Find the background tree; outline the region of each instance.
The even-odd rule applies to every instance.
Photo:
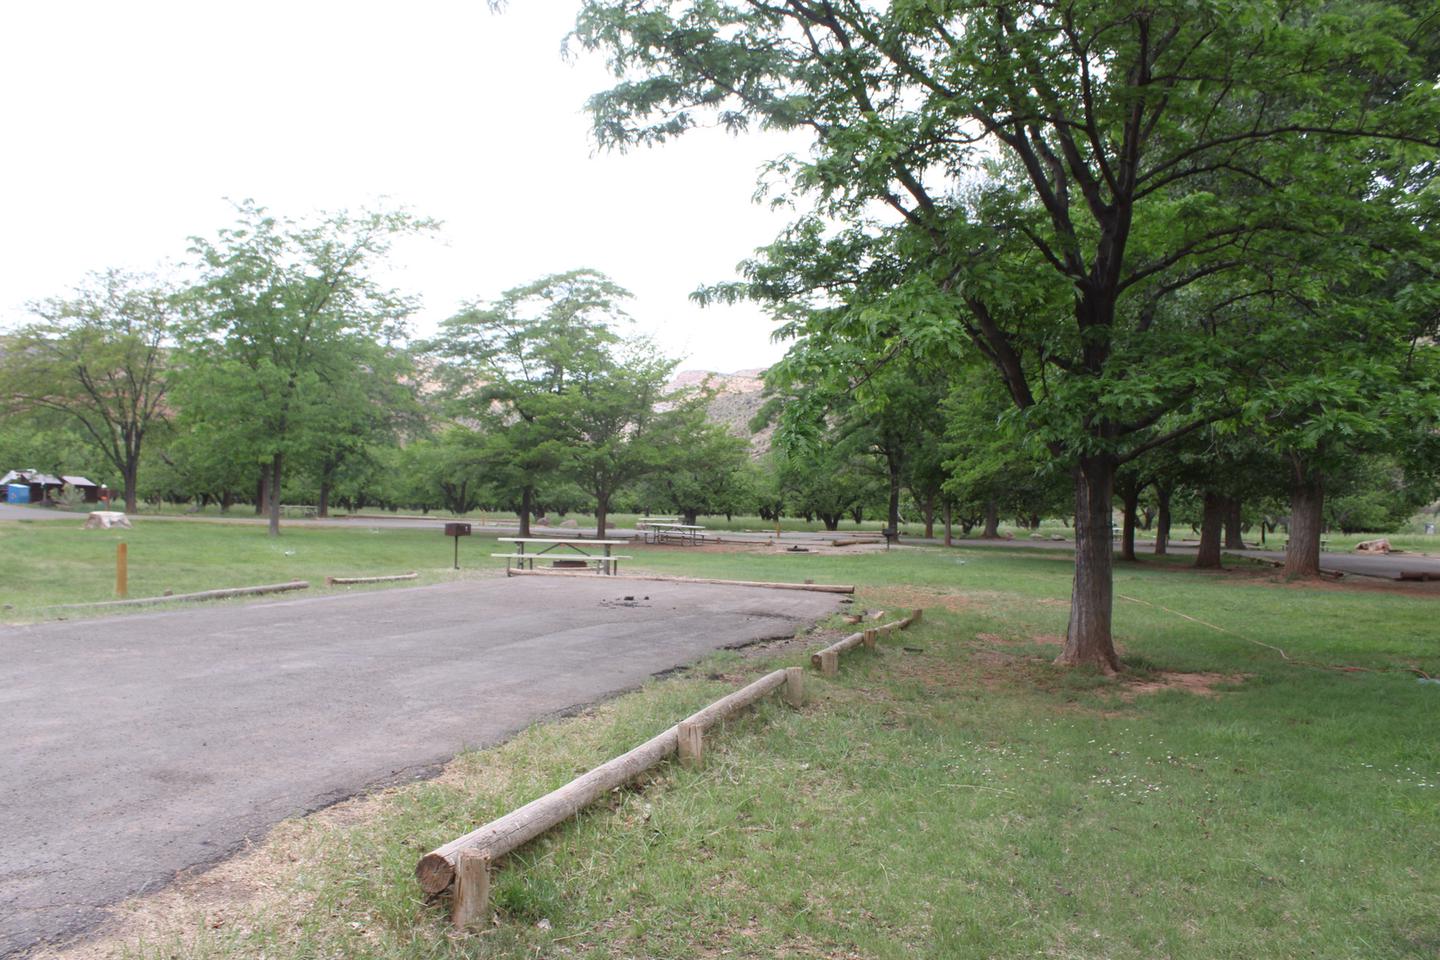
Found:
[[[237,222],[213,239],[193,238],[203,280],[197,291],[199,314],[187,337],[188,414],[264,465],[270,535],[279,535],[281,485],[286,458],[302,458],[322,433],[330,408],[352,380],[376,368],[389,350],[396,349],[415,302],[380,284],[374,275],[396,236],[429,229],[432,223],[401,212],[336,213],[307,224],[275,218],[250,200],[239,204]]]
[[[444,384],[447,407],[454,421],[484,435],[480,459],[495,492],[520,515],[520,536],[528,536],[539,490],[547,483],[561,482],[564,469],[570,466],[568,445],[581,430],[575,419],[585,399],[577,393],[578,384],[614,366],[611,352],[620,339],[613,326],[628,321],[621,305],[631,294],[598,271],[579,269],[551,275],[504,292],[495,302],[474,302],[442,323],[439,335],[425,347],[440,364],[436,372]]]
[[[168,418],[169,351],[177,326],[180,296],[175,289],[151,277],[112,271],[92,277],[69,297],[33,304],[31,310],[42,318],[7,337],[0,363],[0,396],[6,412],[53,410],[72,422],[118,474],[123,486],[127,513],[136,511],[139,469],[146,440]]]
[[[600,142],[620,146],[661,142],[694,126],[696,111],[713,110],[735,130],[752,123],[814,132],[811,158],[784,158],[773,169],[816,197],[820,213],[874,236],[895,235],[886,248],[912,266],[891,297],[907,307],[891,313],[906,336],[967,338],[988,360],[1029,422],[1074,474],[1077,569],[1063,662],[1118,668],[1112,637],[1111,504],[1116,467],[1218,416],[1229,406],[1207,388],[1235,380],[1233,330],[1218,352],[1215,334],[1170,305],[1192,283],[1254,261],[1282,235],[1315,221],[1332,170],[1314,145],[1363,138],[1435,145],[1440,121],[1425,28],[1402,4],[1285,4],[1252,0],[1240,6],[1080,2],[1022,8],[971,1],[877,7],[852,0],[792,0],[786,4],[588,0],[577,23],[579,42],[607,53],[619,83],[590,101]],[[846,236],[838,247],[812,228],[813,243],[790,285],[844,297],[835,275],[864,269]],[[900,227],[873,218],[876,204],[891,208]]]

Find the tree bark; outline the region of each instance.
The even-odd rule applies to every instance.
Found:
[[[608,513],[608,495],[597,496],[596,518],[597,530],[597,537],[603,540],[606,536],[606,524]]]
[[[934,538],[935,512],[935,499],[932,495],[924,501],[922,505],[924,524],[924,538],[928,540]]]
[[[951,505],[947,502],[943,507],[944,545],[948,547],[953,545],[952,510]]]
[[[328,476],[321,480],[316,513],[317,517],[324,518],[329,516],[329,509],[331,493],[331,482]]]
[[[988,539],[996,539],[1000,536],[998,530],[999,520],[999,513],[998,502],[992,498],[986,502],[984,528],[981,538]]]
[[[1293,467],[1291,494],[1291,511],[1283,574],[1288,577],[1318,577],[1320,573],[1320,541],[1323,528],[1323,512],[1324,498],[1323,479],[1318,473],[1307,470],[1303,461],[1292,457]]]
[[[525,486],[522,491],[522,501],[519,519],[519,531],[518,536],[527,538],[531,536],[531,514],[533,510],[534,488],[530,486]]]
[[[1225,549],[1244,549],[1242,515],[1242,504],[1238,498],[1227,498],[1225,505]]]
[[[1112,628],[1113,582],[1112,574],[1113,552],[1112,510],[1114,471],[1114,461],[1105,456],[1081,457],[1073,473],[1076,502],[1075,531],[1075,567],[1071,610],[1065,645],[1056,663],[1095,666],[1107,674],[1119,671],[1119,661],[1113,645]]]
[[[1122,560],[1132,562],[1137,561],[1135,550],[1135,535],[1138,507],[1139,489],[1132,487],[1126,490],[1122,497],[1123,513],[1121,556]]]
[[[127,514],[136,514],[138,505],[138,459],[126,463],[122,472],[122,481],[125,485],[125,509]]]
[[[1197,552],[1195,568],[1218,569],[1222,567],[1221,554],[1221,539],[1227,500],[1218,494],[1207,490],[1204,494],[1200,544]]]
[[[1154,551],[1155,555],[1162,556],[1168,554],[1168,544],[1171,526],[1171,488],[1157,485],[1156,490],[1158,504],[1156,518],[1156,531]]]
[[[272,457],[268,494],[269,494],[269,513],[268,532],[271,537],[278,537],[280,533],[280,509],[283,454],[277,451]]]
[[[261,465],[259,472],[259,477],[256,488],[255,505],[255,514],[263,517],[268,503],[268,493],[269,479],[267,466]]]

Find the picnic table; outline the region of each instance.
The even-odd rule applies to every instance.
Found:
[[[602,574],[614,574],[617,570],[619,560],[632,558],[612,554],[612,546],[623,545],[629,541],[572,538],[500,537],[498,541],[514,543],[516,548],[514,553],[491,553],[492,557],[507,559],[507,574],[513,562],[521,569],[526,569],[526,563],[533,571],[535,561],[554,551],[561,551],[560,555],[548,557],[554,566],[561,566],[577,563],[592,565]],[[597,554],[586,548],[603,547],[603,553]],[[538,548],[527,551],[527,545]]]
[[[646,541],[651,543],[674,542],[689,545],[695,544],[704,538],[705,526],[668,522],[652,522],[647,523],[643,529]]]

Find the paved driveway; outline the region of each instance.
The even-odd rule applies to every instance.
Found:
[[[166,882],[177,871],[221,858],[274,823],[374,786],[419,776],[468,745],[491,744],[551,712],[600,699],[720,647],[785,635],[838,608],[834,595],[708,585],[517,578],[0,629],[0,957],[102,920],[105,904]]]

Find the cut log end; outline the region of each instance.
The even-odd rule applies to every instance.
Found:
[[[424,893],[432,895],[442,892],[452,883],[455,873],[455,866],[438,852],[430,852],[417,865],[415,872],[418,883]]]

